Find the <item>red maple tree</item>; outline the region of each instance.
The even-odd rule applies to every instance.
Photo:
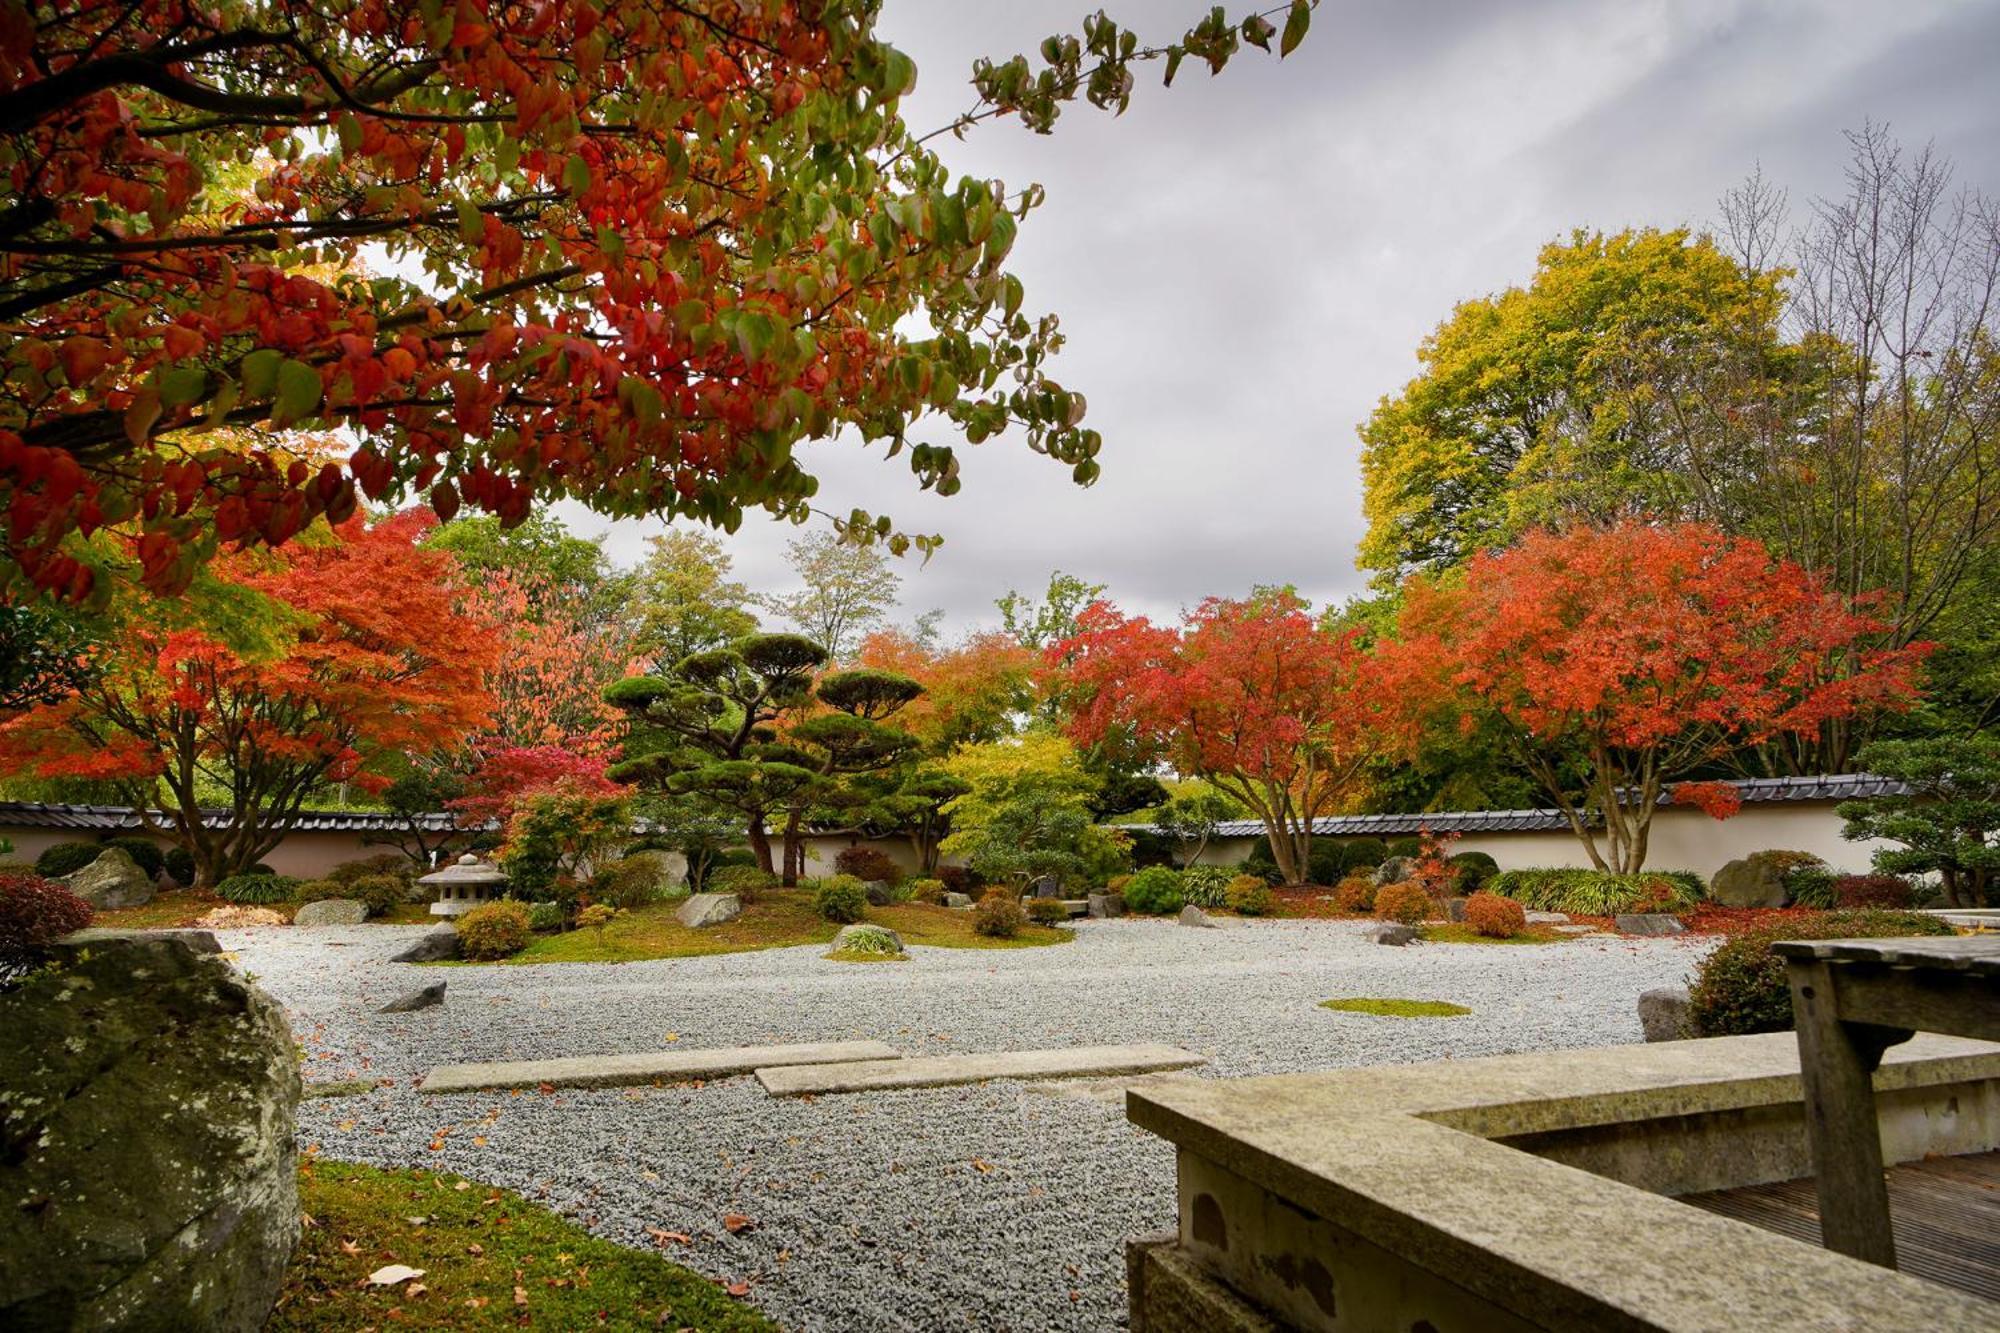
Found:
[[[1482,710],[1497,717],[1517,759],[1554,801],[1598,868],[1633,872],[1643,867],[1652,815],[1676,780],[1733,751],[1878,710],[1909,708],[1929,644],[1874,650],[1865,646],[1883,623],[1796,564],[1774,559],[1762,545],[1700,524],[1632,524],[1532,532],[1506,552],[1476,556],[1460,580],[1413,580],[1406,588],[1397,642],[1384,648],[1385,676],[1395,690],[1456,711],[1467,723]],[[1705,785],[1694,785],[1685,799],[1721,817],[1730,807]]]
[[[0,728],[0,755],[46,776],[104,779],[126,785],[134,805],[163,812],[167,832],[192,853],[203,886],[246,869],[275,847],[309,798],[336,782],[376,791],[388,785],[382,769],[393,757],[449,749],[486,723],[494,702],[484,682],[501,646],[489,627],[464,609],[465,595],[452,557],[416,545],[431,519],[413,511],[370,526],[358,517],[338,526],[329,538],[232,558],[220,566],[233,619],[202,624],[191,604],[153,603],[131,610],[93,679],[57,702],[34,709]],[[244,593],[258,594],[254,629],[241,623]]]
[[[1243,804],[1263,822],[1277,864],[1287,883],[1303,883],[1309,860],[1312,821],[1348,792],[1368,760],[1408,743],[1408,727],[1394,696],[1373,686],[1374,663],[1357,629],[1338,634],[1317,624],[1297,596],[1280,592],[1242,600],[1208,599],[1178,629],[1126,617],[1106,602],[1094,604],[1078,616],[1079,634],[1046,650],[1070,710],[1069,732],[1080,744],[1129,743],[1144,757],[1163,759],[1185,776],[1201,777]]]
[[[468,793],[448,803],[466,825],[478,825],[490,820],[506,825],[525,796],[561,787],[585,798],[621,798],[629,793],[626,788],[610,781],[605,775],[607,764],[603,755],[582,754],[564,745],[504,747],[487,754],[466,782]]]

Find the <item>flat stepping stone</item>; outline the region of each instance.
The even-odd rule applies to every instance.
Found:
[[[754,1073],[772,1096],[795,1096],[956,1085],[1003,1078],[1028,1079],[1129,1075],[1188,1068],[1206,1063],[1206,1058],[1158,1042],[1138,1044],[860,1061],[790,1068],[760,1067]]]
[[[871,1040],[688,1050],[671,1050],[526,1061],[452,1064],[434,1068],[417,1088],[424,1093],[450,1093],[483,1090],[542,1087],[599,1088],[722,1078],[782,1066],[863,1061],[885,1064],[897,1062],[899,1051],[883,1042]]]

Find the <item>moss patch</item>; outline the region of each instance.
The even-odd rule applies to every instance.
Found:
[[[896,954],[874,953],[849,949],[829,952],[825,956],[826,960],[849,963],[884,963],[907,962],[910,957],[906,954]]]
[[[1472,1012],[1469,1008],[1440,1001],[1382,998],[1348,998],[1323,1000],[1320,1007],[1339,1012],[1361,1013],[1378,1016],[1406,1018],[1443,1018],[1467,1015]]]
[[[1511,937],[1499,938],[1482,935],[1465,923],[1431,923],[1419,928],[1420,937],[1428,942],[1463,944],[1509,945],[1529,945],[1554,943],[1568,937],[1541,926],[1528,926],[1521,933]]]
[[[659,902],[636,909],[604,929],[601,939],[596,931],[576,931],[539,938],[509,963],[612,962],[711,955],[830,943],[840,927],[819,918],[808,895],[797,891],[766,890],[734,921],[698,930],[682,925],[674,914],[677,902]],[[1027,925],[1015,939],[995,939],[974,933],[971,913],[924,904],[908,903],[867,909],[864,920],[896,931],[908,946],[980,948],[1017,948],[1066,943],[1074,936],[1069,930]]]
[[[511,1193],[451,1176],[420,1171],[389,1171],[319,1160],[300,1170],[301,1204],[309,1220],[266,1331],[351,1329],[398,1326],[429,1329],[576,1328],[763,1331],[777,1328],[759,1312],[698,1275],[652,1254],[616,1246]],[[368,1286],[367,1275],[392,1263],[422,1269],[424,1276],[392,1286]]]

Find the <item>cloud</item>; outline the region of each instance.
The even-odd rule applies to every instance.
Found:
[[[1025,224],[1013,258],[1034,307],[1059,311],[1068,343],[1053,373],[1089,398],[1091,423],[1105,435],[1104,478],[1087,492],[1012,438],[961,449],[964,491],[947,501],[918,492],[902,462],[842,440],[808,449],[829,510],[861,506],[947,539],[928,567],[906,562],[906,612],[944,607],[956,629],[992,618],[991,601],[1009,588],[1039,589],[1057,567],[1106,583],[1123,605],[1157,614],[1260,583],[1292,583],[1321,603],[1362,590],[1352,557],[1362,527],[1356,424],[1414,373],[1416,345],[1460,301],[1524,280],[1541,245],[1573,228],[1702,223],[1722,191],[1759,164],[1799,202],[1840,188],[1844,130],[1873,117],[1913,144],[1934,138],[1969,184],[2000,193],[2000,108],[1986,55],[2000,45],[2000,10],[1992,5],[1840,3],[1404,3],[1323,4],[1306,45],[1283,63],[1247,53],[1217,79],[1190,65],[1165,92],[1149,72],[1124,118],[1073,108],[1047,137],[995,122],[940,150],[955,171],[1047,186],[1048,203]],[[1075,27],[1075,0],[985,5],[889,0],[881,32],[916,59],[922,75],[906,117],[920,128],[943,124],[972,101],[965,77],[975,56],[1031,52],[1043,36]],[[783,544],[796,533],[755,517],[729,542],[740,575],[756,586],[784,586]],[[1171,36],[1207,6],[1127,1],[1111,11],[1149,35]],[[608,533],[614,555],[634,559],[653,524],[599,520],[564,507],[578,529]]]

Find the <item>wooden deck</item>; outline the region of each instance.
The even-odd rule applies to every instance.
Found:
[[[1886,1173],[1893,1231],[1900,1269],[1907,1274],[1949,1286],[1994,1301],[2000,1301],[2000,1151],[1934,1159],[1891,1167]],[[1822,1242],[1814,1181],[1804,1179],[1682,1196],[1680,1201],[1818,1246]]]

